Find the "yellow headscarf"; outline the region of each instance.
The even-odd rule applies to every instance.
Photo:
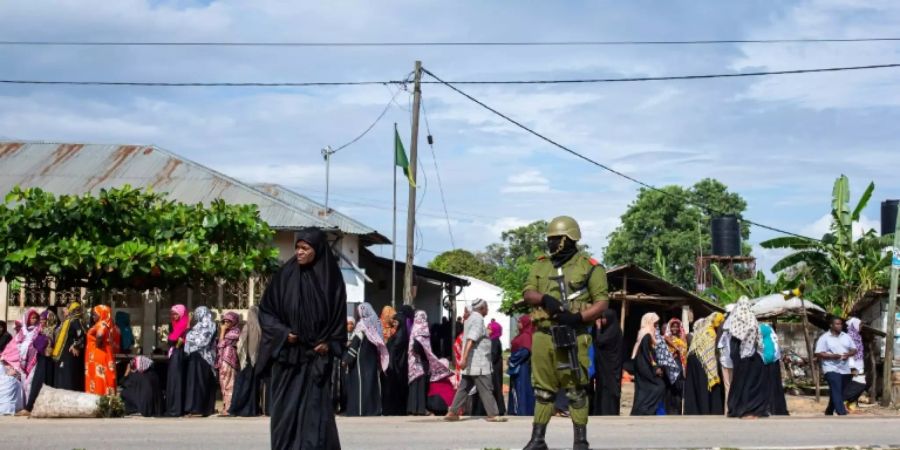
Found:
[[[708,389],[710,390],[721,381],[718,374],[718,361],[716,355],[716,329],[724,322],[724,317],[720,312],[716,312],[702,320],[701,327],[697,328],[691,342],[689,353],[696,355],[703,367],[708,380]]]
[[[71,302],[67,308],[67,317],[63,322],[56,337],[51,356],[57,362],[63,354],[64,348],[68,335],[70,325],[73,319],[80,319],[83,313],[79,312],[81,307],[80,303],[76,302]]]

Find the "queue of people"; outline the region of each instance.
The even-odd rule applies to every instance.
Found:
[[[79,302],[71,302],[63,311],[63,319],[60,323],[51,308],[39,313],[35,308],[27,309],[11,334],[6,331],[6,324],[0,321],[0,415],[29,415],[43,386],[102,395],[121,395],[127,413],[148,416],[207,416],[214,413],[217,391],[221,392],[224,403],[220,415],[254,416],[262,412],[259,382],[252,369],[260,334],[256,307],[251,308],[248,321],[244,324],[236,312],[226,312],[218,325],[207,307],[200,306],[193,312],[193,323],[183,304],[171,308],[171,331],[168,336],[169,350],[157,357],[166,364],[156,364],[153,358],[143,355],[128,357],[137,350],[128,312],[118,310],[114,319],[110,306],[96,305],[91,310],[90,320],[86,320]],[[163,365],[164,373],[154,369],[157,365]]]

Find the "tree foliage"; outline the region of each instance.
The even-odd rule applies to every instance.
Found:
[[[781,292],[792,289],[800,284],[800,278],[789,278],[784,274],[779,274],[775,281],[769,281],[762,272],[757,272],[755,276],[747,279],[741,279],[722,272],[717,265],[713,264],[710,268],[715,282],[713,286],[709,287],[704,294],[716,303],[723,306],[735,302],[744,296],[752,299]]]
[[[428,267],[434,270],[452,274],[470,276],[491,283],[496,267],[480,259],[474,254],[466,250],[458,249],[441,253],[430,262],[428,263]]]
[[[850,313],[855,305],[871,290],[880,287],[886,287],[891,255],[882,250],[892,243],[893,235],[880,237],[871,229],[866,231],[857,239],[853,239],[853,229],[857,227],[862,213],[874,191],[875,183],[870,183],[854,207],[850,208],[849,179],[842,174],[834,183],[832,195],[831,225],[829,231],[819,240],[791,236],[772,239],[761,243],[761,247],[789,249],[793,251],[773,266],[772,272],[791,270],[798,276],[806,277],[810,285],[808,297],[831,312],[842,316]]]
[[[233,279],[271,270],[277,265],[277,250],[271,246],[272,230],[260,218],[255,205],[230,205],[218,199],[209,205],[188,205],[168,200],[164,195],[125,186],[101,191],[96,195],[54,195],[35,188],[24,190],[17,187],[7,195],[0,210],[0,228],[6,231],[0,235],[0,276],[38,280],[53,276],[58,287],[129,288],[142,289],[173,286],[195,280]]]
[[[722,213],[740,216],[746,208],[746,203],[740,195],[729,192],[725,185],[715,179],[704,179],[689,188],[670,186],[662,188],[663,192],[647,189],[641,189],[638,196],[621,218],[622,224],[609,235],[609,243],[604,252],[604,262],[610,266],[632,263],[644,267],[655,267],[658,251],[665,256],[666,272],[671,281],[687,289],[694,289],[695,262],[701,248],[704,254],[711,254],[710,221],[715,214]],[[741,234],[745,242],[749,237],[749,224],[741,223]],[[695,206],[690,203],[708,205],[715,213]],[[749,254],[750,246],[745,244],[743,254]]]

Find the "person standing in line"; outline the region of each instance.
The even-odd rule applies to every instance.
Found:
[[[848,411],[853,414],[856,409],[858,400],[865,391],[867,386],[864,360],[865,362],[864,348],[861,333],[861,319],[854,317],[847,319],[847,333],[851,338],[857,351],[848,361],[851,369],[852,380],[848,386],[844,389],[844,397]]]
[[[499,410],[493,395],[491,374],[492,368],[490,359],[491,353],[491,344],[488,338],[484,321],[484,317],[488,312],[487,302],[482,299],[477,299],[472,302],[470,315],[464,326],[464,342],[459,365],[462,371],[462,377],[451,405],[447,414],[444,418],[445,421],[458,421],[460,417],[457,412],[462,408],[471,388],[475,387],[487,413],[487,420],[493,422],[502,422],[506,420],[498,416]]]
[[[381,376],[388,367],[390,359],[386,345],[383,340],[383,332],[379,318],[370,304],[365,302],[357,306],[357,314],[359,318],[347,350],[342,359],[342,363],[346,370],[345,386],[346,400],[343,411],[344,415],[353,417],[364,416],[380,416],[382,412],[382,401]]]
[[[726,308],[727,315],[723,325],[721,333],[719,337],[717,345],[719,362],[721,369],[721,379],[724,390],[725,404],[725,414],[728,415],[728,399],[730,396],[730,390],[733,377],[734,362],[731,358],[731,334],[726,326],[731,318],[731,311],[733,311],[734,304],[728,304]]]
[[[190,319],[186,307],[180,303],[170,307],[170,331],[167,337],[168,349],[168,360],[166,390],[166,405],[165,415],[172,417],[180,417],[184,415],[184,406],[187,364],[183,349],[186,334],[190,327]]]
[[[667,376],[666,411],[666,415],[682,415],[683,396],[685,377],[685,367],[688,349],[687,336],[681,320],[672,317],[666,325],[663,338],[666,345],[657,348],[658,352],[664,350],[668,356],[660,354],[659,361],[666,371]]]
[[[65,310],[65,318],[61,325],[52,348],[51,355],[55,365],[54,369],[56,388],[77,391],[84,391],[84,363],[85,331],[82,308],[78,302],[71,302]]]
[[[531,380],[531,357],[534,329],[530,316],[526,314],[521,316],[518,320],[518,334],[511,342],[511,354],[508,361],[508,372],[510,379],[510,388],[507,411],[510,416],[530,416],[534,414],[535,401],[534,392]]]
[[[431,382],[443,379],[450,375],[449,369],[439,362],[439,358],[435,355],[431,346],[431,338],[426,311],[415,311],[414,322],[412,328],[408,351],[408,365],[409,387],[407,402],[407,413],[411,415],[420,416],[429,414],[428,403],[429,386]]]
[[[231,406],[228,411],[229,415],[241,417],[255,417],[261,414],[260,404],[261,380],[255,375],[255,368],[257,361],[257,354],[261,337],[258,315],[258,305],[254,305],[249,308],[247,318],[242,328],[237,347],[238,360],[240,371],[235,380]]]
[[[398,308],[393,319],[394,334],[386,344],[390,358],[389,366],[384,376],[383,391],[383,414],[387,416],[402,416],[406,415],[409,390],[408,359],[411,327],[414,311],[410,305],[403,305]]]
[[[215,408],[216,366],[217,326],[209,309],[204,306],[199,306],[194,310],[193,319],[195,323],[186,335],[184,349],[187,360],[185,403],[185,413],[192,417],[206,417],[214,413]]]
[[[240,317],[237,313],[230,311],[224,314],[222,320],[217,347],[217,354],[216,367],[218,371],[220,388],[222,393],[223,403],[222,416],[228,416],[232,401],[232,396],[234,388],[235,378],[240,369],[237,352],[237,348],[241,333]]]
[[[52,358],[49,356],[52,352],[52,344],[55,340],[56,332],[56,316],[47,308],[39,317],[40,334],[36,336],[32,344],[35,351],[36,362],[29,375],[30,379],[30,383],[25,410],[31,411],[40,392],[45,385],[53,387],[53,382],[54,366]]]
[[[135,344],[135,340],[131,324],[130,315],[127,311],[118,310],[115,315],[115,322],[120,331],[121,336],[120,339],[120,351],[125,354],[131,354]]]
[[[609,416],[620,416],[621,386],[624,353],[623,348],[623,336],[618,315],[614,309],[606,309],[597,323],[594,340],[595,376],[594,396],[591,405],[592,415]]]
[[[829,415],[837,414],[842,416],[848,413],[844,403],[844,389],[852,379],[849,359],[857,353],[857,348],[850,336],[843,331],[843,320],[837,317],[833,317],[830,322],[830,329],[817,340],[815,352],[815,356],[821,361],[822,371],[830,390],[829,402],[824,414]]]
[[[780,362],[781,358],[781,351],[778,337],[771,325],[763,322],[760,326],[760,335],[758,347],[758,351],[765,365],[765,375],[770,394],[769,407],[769,415],[789,415],[787,407],[781,374]]]
[[[728,400],[728,417],[753,419],[761,417],[767,417],[769,413],[771,394],[768,383],[768,378],[765,374],[765,365],[759,351],[760,330],[758,322],[751,309],[748,297],[741,297],[738,301],[724,327],[730,334],[731,338],[730,345],[731,359],[734,363],[733,381]]]
[[[663,378],[665,374],[663,368],[659,366],[656,360],[655,346],[665,346],[665,342],[657,341],[659,316],[652,312],[648,312],[641,318],[641,324],[631,356],[635,367],[634,382],[634,399],[631,412],[631,416],[649,416],[656,415],[665,397],[666,384]]]
[[[116,380],[115,355],[118,351],[118,347],[120,338],[118,328],[113,324],[110,306],[98,305],[93,308],[92,317],[94,324],[87,334],[86,359],[86,369],[85,386],[86,392],[98,395],[111,395],[116,393]]]
[[[260,322],[262,337],[257,363],[257,373],[271,372],[269,382],[272,392],[270,431],[271,449],[276,450],[337,450],[341,448],[335,416],[331,379],[332,367],[335,357],[343,355],[346,341],[346,286],[336,258],[323,231],[317,228],[306,228],[297,232],[295,255],[276,272],[266,288],[260,303]]]
[[[590,382],[587,376],[590,363],[589,349],[593,346],[588,325],[599,319],[608,306],[606,273],[602,266],[579,248],[578,243],[581,239],[581,232],[577,222],[572,217],[562,216],[549,221],[547,232],[547,248],[549,255],[540,257],[529,273],[523,295],[524,302],[531,307],[531,317],[537,328],[533,345],[533,379],[537,401],[531,438],[525,449],[530,450],[546,449],[545,435],[547,425],[554,412],[554,402],[557,392],[565,390],[574,431],[573,449],[577,450],[588,449],[587,430],[589,411],[589,401],[586,385]],[[574,347],[576,361],[571,361],[569,350]],[[560,370],[561,365],[571,365],[568,369]],[[569,348],[558,348],[561,344]]]
[[[716,355],[717,341],[717,329],[724,321],[724,317],[720,312],[716,312],[711,315],[696,322],[692,339],[689,348],[687,361],[684,402],[684,415],[724,415],[724,390],[719,373],[719,362]]]

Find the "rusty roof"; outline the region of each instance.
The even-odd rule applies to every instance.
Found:
[[[114,145],[12,141],[0,141],[0,192],[5,194],[18,184],[21,188],[37,187],[56,194],[72,194],[95,193],[104,188],[118,187],[127,184],[136,187],[151,188],[155,191],[168,193],[170,198],[189,204],[208,203],[216,198],[235,204],[256,204],[262,217],[274,229],[296,229],[312,226],[331,229],[339,228],[347,233],[364,235],[374,231],[352,220],[355,226],[344,229],[291,201],[285,200],[286,194],[274,195],[153,145]]]
[[[391,244],[390,240],[375,230],[356,220],[329,207],[326,214],[326,206],[313,200],[308,197],[291,190],[281,185],[263,183],[254,185],[254,187],[272,196],[282,200],[299,209],[326,221],[330,226],[349,234],[359,235],[368,244]]]

